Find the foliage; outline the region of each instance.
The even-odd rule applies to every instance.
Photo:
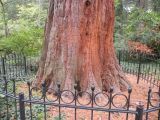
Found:
[[[46,18],[46,9],[40,8],[39,5],[32,3],[28,3],[30,4],[24,5],[18,4],[16,7],[17,13],[15,18],[9,19],[8,20],[8,26],[10,35],[7,37],[0,35],[0,52],[9,53],[13,52],[20,53],[28,55],[34,55],[40,52],[42,45],[44,23]],[[0,28],[3,28],[3,22],[0,18]]]
[[[114,40],[114,44],[116,49],[126,49],[125,40],[125,36],[124,38],[123,31],[124,27],[123,27],[125,23],[124,19],[125,17],[126,12],[124,8],[123,9],[123,4],[122,0],[115,0],[115,25]]]
[[[3,119],[1,120],[6,120],[7,118],[7,104],[6,106],[8,100],[8,109],[10,112],[8,114],[9,119],[15,119],[15,105],[14,107],[15,103],[15,100],[8,98],[10,97],[6,98],[5,95],[1,94],[0,95],[0,120]],[[8,84],[7,88],[9,89],[7,89],[8,91],[9,92],[13,91],[13,88],[11,84]],[[0,86],[0,92],[4,90],[1,88],[5,88],[4,87],[2,83]]]
[[[155,53],[160,53],[160,14],[152,8],[144,9],[138,7],[132,3],[133,4],[126,3],[124,4],[122,0],[115,0],[116,5],[116,13],[115,30],[114,39],[116,48],[118,47],[122,49],[127,49],[128,41],[128,40],[132,40],[137,42],[141,42],[141,43],[146,45],[154,50]]]
[[[61,113],[61,118],[59,119],[59,115],[55,117],[54,116],[54,120],[64,120],[66,119],[66,115],[63,113],[62,115]]]
[[[31,28],[33,29],[28,29],[17,31],[12,34],[9,37],[5,38],[4,36],[4,38],[0,40],[0,44],[1,52],[9,53],[13,52],[20,53],[27,55],[31,55],[39,52],[41,48],[41,43],[43,36],[43,30],[41,29],[35,28]]]
[[[34,4],[29,4],[20,6],[17,7],[19,12],[18,13],[18,17],[20,21],[17,22],[21,23],[21,21],[25,21],[29,24],[26,25],[37,27],[43,27],[44,25],[44,24],[46,17],[46,10],[40,8],[38,5]]]
[[[131,40],[138,41],[147,45],[154,49],[155,51],[159,51],[160,53],[160,50],[158,46],[160,46],[160,44],[157,46],[155,46],[155,43],[160,43],[157,41],[160,41],[160,32],[159,30],[155,30],[155,28],[159,26],[160,22],[159,24],[160,18],[160,14],[156,13],[152,11],[145,12],[144,10],[135,9],[132,13],[131,12],[128,19],[128,23],[124,30],[125,34],[125,37],[129,40]]]

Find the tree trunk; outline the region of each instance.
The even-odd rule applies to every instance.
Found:
[[[138,0],[137,3],[137,7],[142,9],[147,10],[148,8],[148,0]]]
[[[5,33],[5,37],[7,37],[9,33],[8,28],[8,24],[5,13],[4,2],[3,4],[2,0],[0,0],[0,3],[2,7],[2,12],[4,25]]]
[[[158,13],[160,12],[160,0],[153,0],[152,2],[153,6],[153,10]]]
[[[50,0],[50,3],[48,19],[46,23],[45,36],[45,40],[38,72],[37,73],[37,79],[34,83],[34,85],[39,86],[45,81],[48,87],[56,90],[56,84],[59,82],[63,88],[68,89],[73,89],[74,84],[78,84],[80,90],[85,90],[93,84],[99,86],[99,88],[108,91],[112,86],[117,90],[124,89],[129,86],[129,85],[125,78],[124,74],[117,61],[113,44],[114,18],[114,0]]]

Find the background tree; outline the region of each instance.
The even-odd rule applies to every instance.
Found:
[[[41,47],[43,36],[43,32],[45,21],[47,14],[47,7],[46,7],[48,2],[46,1],[41,2],[43,3],[39,3],[42,1],[28,0],[30,1],[13,0],[15,1],[9,0],[3,0],[4,12],[1,10],[0,14],[4,13],[7,21],[8,34],[7,38],[6,35],[4,33],[5,29],[4,28],[4,22],[3,17],[4,16],[0,15],[0,54],[2,53],[9,54],[13,52],[17,53],[17,54],[21,53],[26,55],[33,56],[33,57],[39,55]]]
[[[3,19],[2,17],[3,21],[5,30],[5,36],[7,37],[9,33],[8,30],[8,22],[6,18],[6,15],[4,3],[2,0],[0,0],[1,7],[2,11],[1,9],[2,13]]]
[[[71,89],[75,83],[79,85],[79,90],[85,90],[92,84],[98,84],[99,87],[104,90],[108,90],[113,87],[117,90],[124,89],[130,85],[126,81],[125,76],[117,61],[114,48],[113,42],[114,20],[114,0],[76,0],[72,1],[68,0],[67,1],[63,0],[50,0],[48,19],[46,24],[45,35],[45,40],[43,46],[43,50],[40,63],[39,69],[37,75],[37,81],[33,84],[40,86],[44,82],[46,82],[49,88],[56,88],[56,83],[60,82],[62,88],[66,88]]]
[[[160,12],[160,0],[153,0],[153,4],[152,2],[153,6],[153,10],[157,12]]]

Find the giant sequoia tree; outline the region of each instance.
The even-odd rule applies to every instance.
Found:
[[[79,86],[80,90],[85,90],[92,84],[97,84],[100,88],[104,90],[108,90],[112,85],[116,90],[125,89],[128,85],[124,75],[117,61],[113,44],[114,18],[114,0],[50,0],[49,12],[45,30],[45,37],[39,69],[37,75],[37,79],[34,84],[35,85],[39,86],[45,81],[49,88],[56,88],[57,81],[61,83],[62,88],[72,89],[75,83]]]

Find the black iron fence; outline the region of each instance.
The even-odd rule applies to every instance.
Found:
[[[128,87],[128,93],[113,93],[113,87],[107,94],[105,91],[101,92],[96,92],[96,88],[92,87],[91,88],[90,92],[85,91],[81,92],[77,92],[77,88],[76,84],[73,90],[61,90],[60,85],[57,85],[58,91],[54,94],[49,94],[48,91],[55,91],[47,88],[45,83],[43,84],[41,89],[35,88],[37,87],[32,87],[31,82],[27,80],[26,76],[34,75],[37,69],[36,58],[28,58],[22,55],[20,56],[14,54],[14,55],[5,56],[1,57],[0,68],[0,83],[0,98],[4,99],[0,104],[0,119],[5,120],[48,120],[52,119],[53,120],[53,116],[55,120],[64,120],[64,108],[72,110],[73,115],[71,119],[76,120],[80,120],[79,115],[78,117],[79,112],[78,110],[90,111],[89,119],[94,120],[95,115],[96,111],[106,113],[107,119],[112,120],[115,113],[125,116],[121,119],[126,120],[132,119],[133,120],[153,120],[153,117],[150,116],[154,114],[154,120],[160,120],[160,88],[155,93],[150,87],[147,94],[147,98],[143,98],[146,102],[145,103],[140,101],[134,106],[131,105],[131,101],[132,89]],[[150,84],[155,86],[159,86],[159,81],[160,63],[158,63],[158,57],[150,55],[148,56],[141,53],[132,53],[125,51],[120,51],[118,55],[119,62],[124,70],[128,73],[137,75],[137,84],[140,80],[144,79]],[[52,107],[54,107],[57,114],[57,116],[53,115],[51,115]],[[120,97],[124,101],[117,101]]]
[[[104,92],[106,91],[96,93],[94,87],[91,87],[91,92],[84,91],[82,92],[78,92],[77,89],[76,84],[73,91],[69,90],[62,90],[61,91],[59,83],[57,86],[58,89],[55,96],[55,94],[50,94],[47,92],[48,90],[45,83],[42,86],[41,90],[38,90],[38,88],[34,87],[32,89],[30,81],[26,83],[28,84],[23,84],[23,88],[24,87],[26,86],[26,90],[22,89],[23,92],[19,93],[20,92],[16,90],[18,83],[18,81],[14,80],[6,81],[7,80],[1,81],[1,89],[0,93],[4,95],[5,102],[5,106],[4,107],[5,111],[1,111],[1,115],[3,114],[5,119],[10,120],[15,119],[26,120],[30,120],[37,119],[38,115],[36,117],[35,114],[34,108],[33,110],[34,105],[38,105],[42,107],[41,112],[37,113],[39,114],[43,114],[41,119],[44,120],[48,120],[49,115],[49,107],[53,106],[57,108],[58,118],[60,120],[62,119],[63,111],[62,113],[62,108],[69,108],[73,110],[73,116],[69,119],[79,120],[78,116],[76,115],[80,113],[76,111],[82,109],[83,110],[90,111],[90,120],[94,120],[94,113],[97,111],[105,112],[108,113],[108,120],[112,120],[112,115],[114,115],[114,113],[125,114],[125,118],[122,119],[127,120],[131,119],[136,120],[150,120],[154,119],[152,118],[149,119],[149,114],[151,113],[155,113],[156,118],[153,118],[159,120],[160,120],[160,107],[159,105],[160,89],[156,92],[152,92],[151,88],[150,87],[148,93],[146,100],[146,105],[140,102],[134,107],[131,107],[130,102],[131,102],[131,98],[130,97],[132,93],[132,89],[130,87],[127,94],[119,93],[113,93],[113,88],[110,89],[109,93]],[[117,100],[118,98],[123,98],[123,102],[119,101],[118,103]],[[12,109],[10,109],[11,107],[12,106]],[[10,105],[11,102],[12,105]]]
[[[38,59],[37,57],[33,57],[27,56],[27,57],[22,54],[10,54],[8,55],[0,56],[0,79],[6,79],[8,80],[13,79],[17,78],[15,79],[20,79],[33,76],[36,72],[38,68]]]
[[[160,75],[160,56],[157,56],[153,54],[149,54],[141,53],[137,51],[132,51],[122,50],[117,52],[117,56],[119,61],[119,63],[122,67],[122,68],[126,73],[133,74],[137,76],[137,83],[141,82],[139,81],[142,80],[143,80],[150,84],[150,85],[159,87]]]

